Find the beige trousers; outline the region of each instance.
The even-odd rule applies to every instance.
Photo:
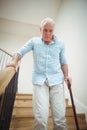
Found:
[[[54,86],[50,86],[52,87],[48,86],[45,82],[44,85],[40,86],[41,85],[34,85],[33,100],[33,111],[35,119],[35,123],[34,130],[45,130],[49,129],[47,127],[49,126],[47,126],[49,114],[49,103],[51,108],[53,121],[54,126],[53,130],[67,130],[66,124],[65,113],[65,101],[64,86],[63,84],[56,85]]]

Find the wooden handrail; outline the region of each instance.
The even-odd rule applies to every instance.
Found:
[[[6,67],[5,69],[0,71],[0,96],[2,94],[10,81],[14,75],[15,73],[15,68],[13,67]]]

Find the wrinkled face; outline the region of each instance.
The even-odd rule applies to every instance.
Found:
[[[40,29],[42,36],[42,37],[46,44],[49,44],[53,39],[52,38],[54,30],[54,25],[50,23],[47,23],[43,25]]]

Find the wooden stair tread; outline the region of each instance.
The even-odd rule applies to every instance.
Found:
[[[20,104],[16,103],[14,104],[14,108],[32,108],[32,102],[27,102],[29,103],[25,102],[21,102],[23,103],[18,103]],[[66,109],[71,109],[73,107],[71,106],[66,106]]]
[[[23,127],[19,127],[21,126],[13,128],[9,129],[11,130],[33,130],[34,125],[31,124],[31,125]],[[72,126],[68,126],[68,130],[76,130],[76,126],[74,125],[70,125]],[[80,127],[80,130],[87,130],[87,126],[83,125],[78,126]],[[53,126],[50,125],[48,128],[50,129],[48,130],[53,130]]]
[[[83,130],[85,130],[83,129],[87,130],[87,125],[85,124],[79,124],[79,128]],[[72,124],[73,125],[71,125],[67,127],[73,129],[76,128],[76,126]]]
[[[18,94],[20,93],[16,94],[16,102],[18,100],[22,101],[20,100],[25,100],[23,101],[27,100],[30,101],[28,100],[32,100],[32,94]],[[68,104],[68,99],[66,97],[65,101],[66,99],[66,106],[70,106]]]
[[[32,107],[32,100],[30,99],[26,100],[26,99],[19,100],[19,99],[15,101],[14,106],[15,107],[26,107],[24,108],[28,107]],[[66,105],[67,108],[72,108],[72,106],[70,105]]]
[[[26,108],[26,110],[23,108],[18,109],[16,110],[15,108],[13,111],[13,116],[16,115],[21,116],[19,115],[24,116],[29,116],[27,115],[32,116],[33,114],[33,110],[28,108]],[[73,111],[69,113],[68,112],[67,110],[66,115],[67,116],[73,116]],[[51,116],[51,112],[49,112],[50,117]],[[21,110],[20,111],[20,109],[21,109]]]
[[[13,124],[13,127],[16,123],[16,126],[23,126],[21,125],[25,126],[30,125],[34,123],[34,118],[30,117],[32,118],[28,117],[24,118],[26,117],[22,118],[24,117],[20,118],[22,117],[18,118],[13,118],[11,123],[11,127]],[[71,118],[68,119],[66,118],[67,125],[72,126],[70,125],[75,125],[75,121],[73,117],[73,119]],[[86,121],[80,120],[78,117],[78,123],[84,125],[86,125],[87,126],[87,124],[84,122]],[[51,124],[53,123],[52,118],[49,118],[48,123]]]
[[[18,93],[17,95],[16,93],[16,100],[20,100],[24,99],[28,100],[26,99],[32,99],[32,94],[22,94]]]

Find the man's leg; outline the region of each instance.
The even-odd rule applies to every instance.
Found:
[[[66,124],[65,113],[65,98],[64,89],[64,85],[63,84],[59,84],[59,85],[52,86],[50,89],[50,102],[52,113],[54,126],[54,130],[67,130]]]
[[[34,85],[33,100],[33,109],[35,120],[35,125],[34,130],[47,130],[47,125],[49,110],[49,89],[45,84],[42,86],[38,85]]]

